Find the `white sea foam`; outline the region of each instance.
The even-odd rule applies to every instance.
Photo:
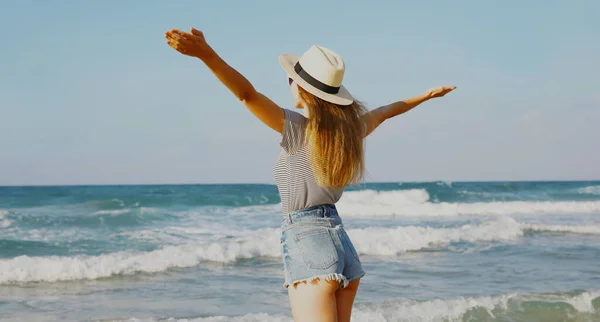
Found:
[[[558,298],[554,299],[554,302],[564,302],[570,304],[576,311],[581,312],[589,312],[587,313],[597,312],[592,302],[599,298],[600,298],[600,290],[595,292],[584,292],[578,295],[566,298],[558,296]],[[550,299],[545,300],[549,301]]]
[[[227,211],[228,214],[237,215],[259,215],[277,213],[277,214],[281,213],[282,209],[280,203],[277,204],[261,205],[248,206],[232,208]]]
[[[10,219],[5,218],[9,211],[0,209],[0,228],[7,228],[12,225],[13,221],[9,220]]]
[[[119,204],[122,208],[123,207],[125,206],[125,202],[122,200],[115,198],[111,200],[111,202],[115,202]]]
[[[526,230],[530,230],[542,232],[562,232],[582,234],[600,234],[600,225],[588,225],[584,226],[576,225],[553,225],[531,224],[521,224],[521,227]]]
[[[471,191],[461,190],[456,192],[460,193],[459,194],[476,196],[492,198],[507,197],[513,197],[517,196],[517,193],[513,192],[495,192],[475,191]]]
[[[0,228],[7,228],[12,225],[13,222],[11,220],[7,219],[1,219],[0,222]]]
[[[387,256],[397,255],[409,251],[414,251],[426,248],[445,246],[453,242],[504,241],[515,240],[524,234],[519,224],[512,218],[506,217],[476,225],[466,225],[455,228],[437,228],[413,226],[404,226],[393,228],[385,228],[373,227],[362,229],[348,229],[348,233],[360,254]]]
[[[594,186],[589,186],[577,189],[577,192],[583,194],[589,194],[596,195],[600,195],[600,185],[596,185]]]
[[[116,216],[129,213],[136,211],[142,214],[148,214],[155,213],[159,212],[159,210],[151,207],[142,207],[136,208],[139,204],[140,203],[136,203],[136,207],[132,208],[113,209],[111,210],[100,210],[93,213],[92,212],[92,216],[105,215],[109,215]]]
[[[117,236],[126,237],[133,240],[141,240],[155,244],[166,245],[174,245],[195,242],[200,242],[214,240],[226,237],[241,237],[255,233],[255,231],[249,230],[236,230],[225,224],[217,223],[201,223],[201,227],[191,226],[173,226],[159,227],[140,230],[126,231],[111,235],[113,237]]]
[[[445,216],[508,215],[544,214],[569,214],[596,213],[600,212],[600,201],[522,201],[459,203],[439,202],[432,202],[426,189],[411,189],[407,190],[377,191],[373,190],[346,191],[336,205],[341,215],[348,217],[407,216]],[[248,215],[281,213],[281,204],[273,204],[271,205],[263,205],[239,207],[226,210],[227,214],[240,215]],[[580,193],[600,194],[600,185],[578,189]],[[482,192],[460,192],[467,194],[473,194],[485,196],[510,196],[511,194],[504,193],[498,194]]]
[[[115,216],[124,214],[128,213],[132,211],[132,209],[126,208],[122,209],[104,210],[95,211],[97,212],[92,213],[93,216],[104,215],[111,215]]]
[[[339,211],[343,216],[362,217],[391,216],[450,216],[473,215],[508,215],[531,214],[567,214],[600,212],[600,201],[522,201],[500,202],[456,203],[449,203],[445,202],[437,203],[430,202],[430,197],[425,189],[381,191],[370,190],[352,191],[345,192],[340,201],[336,204]]]
[[[589,314],[584,316],[586,321],[590,319],[590,313],[597,313],[592,302],[600,296],[600,292],[585,292],[578,295],[572,296],[564,294],[547,294],[525,295],[511,294],[487,297],[462,297],[447,299],[440,299],[425,301],[418,301],[402,299],[373,304],[369,303],[356,305],[352,313],[352,321],[363,322],[421,322],[462,321],[467,317],[469,321],[488,320],[503,317],[507,320],[513,320],[512,312],[516,313],[514,318],[519,320],[523,319],[525,312],[519,304],[528,301],[536,301],[548,303],[565,303],[570,305],[577,314]],[[254,313],[241,316],[220,316],[186,319],[171,318],[166,320],[172,322],[256,322],[260,321],[271,322],[291,322],[292,317],[281,315],[271,315],[263,313]],[[133,319],[119,320],[125,322],[154,322],[159,320],[153,319]],[[541,318],[532,311],[531,319]],[[469,314],[478,314],[475,316],[469,316]]]
[[[14,226],[4,232],[2,237],[22,241],[30,241],[54,243],[59,241],[64,242],[73,242],[79,240],[86,239],[97,238],[100,233],[92,229],[22,229]]]
[[[0,283],[94,279],[118,275],[161,272],[174,268],[192,267],[207,261],[229,263],[242,259],[262,257],[276,258],[280,256],[280,228],[267,228],[254,231],[232,231],[227,235],[208,236],[206,229],[167,227],[166,231],[178,231],[180,240],[185,240],[188,244],[170,245],[151,252],[125,252],[109,253],[97,256],[52,257],[34,257],[24,256],[0,260]],[[392,228],[374,227],[359,229],[349,229],[348,233],[360,255],[389,256],[396,256],[409,251],[417,251],[429,248],[441,248],[457,242],[479,243],[484,242],[508,242],[521,239],[524,230],[549,231],[600,234],[600,226],[579,226],[522,224],[510,217],[500,217],[482,223],[465,225],[458,227],[438,228],[414,226],[401,226]],[[152,238],[147,235],[156,232],[148,230],[145,234],[130,236],[140,238]],[[48,240],[47,236],[43,234],[33,239]]]
[[[266,256],[274,257],[279,256],[279,241],[274,229],[262,229],[254,234],[237,240],[217,242],[198,245],[190,245],[168,246],[155,251],[138,253],[128,252],[111,253],[95,256],[57,257],[59,256],[39,257],[20,256],[10,259],[0,260],[0,283],[44,281],[52,282],[57,281],[104,278],[115,275],[127,275],[140,272],[147,273],[161,272],[173,268],[192,267],[204,261],[231,262],[239,259]]]

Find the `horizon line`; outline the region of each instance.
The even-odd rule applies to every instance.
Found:
[[[198,182],[196,183],[112,183],[70,184],[24,184],[6,185],[0,184],[0,188],[35,187],[97,187],[120,186],[205,186],[228,185],[257,185],[276,186],[276,184],[272,183],[247,182],[229,183],[202,183]],[[434,183],[438,182],[449,183],[539,183],[562,182],[600,182],[600,179],[575,179],[571,180],[567,179],[544,179],[524,180],[519,180],[432,180],[416,181],[412,180],[404,181],[369,181],[347,186],[348,187],[358,186],[370,184],[411,183]]]

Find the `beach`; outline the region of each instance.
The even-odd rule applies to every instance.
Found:
[[[281,212],[277,187],[266,184],[215,184],[211,185],[155,185],[0,187],[0,321],[292,321],[284,280],[279,247]],[[337,207],[345,227],[358,250],[366,275],[361,282],[353,314],[353,321],[600,321],[600,181],[561,181],[557,182],[412,182],[367,183],[347,188]]]

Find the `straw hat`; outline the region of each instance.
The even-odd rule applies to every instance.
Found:
[[[291,54],[283,54],[279,56],[279,60],[280,64],[290,78],[306,91],[326,101],[340,105],[348,105],[352,104],[354,100],[352,96],[342,84],[343,77],[345,72],[345,65],[341,56],[331,50],[321,46],[313,45],[301,57]]]

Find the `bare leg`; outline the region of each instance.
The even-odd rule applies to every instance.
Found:
[[[288,293],[293,317],[295,322],[337,322],[336,299],[336,290],[340,289],[338,281],[320,280],[320,279],[313,282],[300,282],[293,286],[288,286]]]
[[[350,282],[346,288],[340,289],[336,291],[335,295],[337,307],[337,312],[338,322],[350,322],[351,315],[353,303],[359,286],[360,279]]]

